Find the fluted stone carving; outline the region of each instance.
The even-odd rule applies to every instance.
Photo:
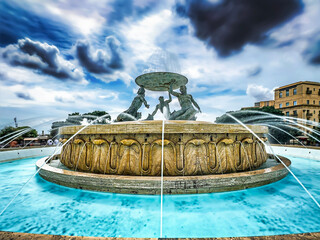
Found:
[[[217,141],[206,141],[200,138],[193,138],[185,143],[180,140],[176,142],[166,139],[163,142],[164,147],[163,151],[164,155],[164,175],[169,176],[176,176],[183,175],[187,176],[198,175],[219,174],[250,170],[257,168],[266,161],[267,155],[263,146],[259,141],[248,138],[238,141],[228,138],[224,138]],[[61,162],[69,168],[82,171],[106,174],[155,176],[159,176],[161,173],[162,139],[157,139],[151,142],[145,141],[141,143],[136,139],[130,138],[124,138],[118,142],[114,141],[109,142],[105,139],[92,139],[86,143],[83,139],[76,139],[65,146],[62,151],[61,158]],[[63,139],[64,142],[68,139]]]

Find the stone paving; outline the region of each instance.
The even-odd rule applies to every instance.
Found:
[[[160,239],[160,238],[130,238],[96,237],[86,237],[70,236],[56,235],[34,234],[26,233],[8,232],[0,231],[0,240],[28,240],[33,239],[40,240],[94,240],[92,239],[99,240],[113,240],[117,239],[121,240],[130,239],[141,239],[145,240]],[[313,233],[305,233],[299,234],[279,235],[268,236],[250,237],[242,237],[220,238],[161,238],[163,239],[176,239],[174,240],[183,239],[187,240],[190,239],[201,239],[206,240],[204,239],[231,240],[307,240],[320,239],[320,232]]]

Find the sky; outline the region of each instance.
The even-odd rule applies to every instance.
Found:
[[[17,117],[19,125],[29,125],[39,130],[49,131],[51,122],[67,119],[67,113],[78,112],[83,113],[99,110],[108,111],[114,120],[118,114],[128,108],[139,87],[134,82],[135,78],[144,73],[152,71],[172,71],[182,74],[188,78],[187,90],[201,107],[202,113],[197,114],[198,120],[213,121],[227,111],[238,110],[242,107],[253,106],[254,102],[273,99],[273,88],[299,81],[320,81],[320,0],[161,0],[90,0],[86,1],[66,0],[0,0],[0,128],[13,124],[13,118]],[[140,108],[143,118],[153,111],[161,94],[168,98],[167,92],[154,92],[146,91],[146,99],[151,108]],[[179,102],[174,97],[170,110],[179,110]]]

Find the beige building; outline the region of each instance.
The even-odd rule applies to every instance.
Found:
[[[302,81],[283,86],[275,89],[274,107],[280,110],[287,116],[295,117],[309,120],[319,122],[320,114],[320,82]]]
[[[275,102],[274,100],[267,100],[269,101],[264,101],[256,102],[254,106],[254,107],[258,107],[260,108],[270,106],[274,106]]]

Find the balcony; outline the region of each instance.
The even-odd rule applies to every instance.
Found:
[[[306,113],[307,118],[308,117],[312,117],[313,114],[311,113]]]
[[[290,114],[290,117],[298,117],[298,116],[297,112],[296,114],[292,113],[294,114]]]
[[[306,90],[306,94],[312,94],[312,91],[308,89]]]

